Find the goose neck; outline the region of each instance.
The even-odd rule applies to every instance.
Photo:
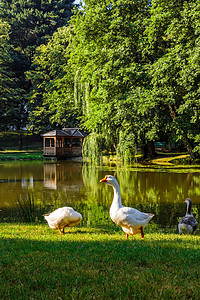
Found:
[[[113,185],[114,194],[113,203],[115,206],[122,207],[121,198],[121,194],[119,185],[115,185],[115,186]]]
[[[191,202],[187,202],[187,208],[186,215],[191,215],[192,203]]]

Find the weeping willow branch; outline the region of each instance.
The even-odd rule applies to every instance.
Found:
[[[117,147],[117,154],[123,162],[131,162],[135,160],[136,150],[135,137],[133,133],[131,132],[128,133],[127,131],[120,131],[119,136],[119,143]]]
[[[102,160],[102,138],[99,134],[93,133],[89,134],[84,140],[83,145],[83,157],[88,159],[89,161],[96,162],[100,163]]]
[[[78,69],[75,73],[74,80],[74,102],[76,107],[78,106],[79,100],[79,96],[80,98],[79,93],[79,89],[80,91],[79,84],[79,76],[80,72]]]

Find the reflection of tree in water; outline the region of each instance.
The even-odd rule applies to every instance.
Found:
[[[32,192],[34,199],[34,207],[38,213],[37,219],[44,220],[40,215],[40,209],[45,213],[50,212],[59,207],[66,206],[70,206],[83,215],[83,220],[79,226],[115,226],[110,219],[109,214],[109,210],[113,197],[113,189],[107,185],[99,182],[106,174],[115,175],[120,185],[123,205],[134,207],[145,212],[154,213],[155,215],[151,222],[152,226],[156,224],[163,227],[177,226],[179,218],[185,215],[186,210],[186,206],[183,202],[188,197],[192,199],[193,203],[193,213],[196,213],[197,222],[200,214],[200,178],[199,173],[170,173],[160,170],[150,171],[147,169],[139,169],[132,170],[127,167],[122,170],[115,166],[104,166],[98,167],[92,164],[65,162],[51,164],[45,164],[44,173],[44,180],[38,175],[43,171],[40,167],[37,172],[33,174],[30,171],[25,178],[33,177],[33,186],[27,185],[22,189],[21,184],[18,195],[22,192]],[[8,215],[16,216],[15,212],[11,210],[15,206],[13,203],[13,207],[5,208],[0,212],[0,222]],[[16,189],[13,183],[9,183],[12,189]],[[4,188],[4,181],[1,183]]]
[[[194,180],[191,181],[191,185],[195,194],[199,196],[200,196],[200,176],[194,175],[192,179]]]
[[[118,171],[117,176],[120,184],[123,202],[125,205],[134,207],[145,212],[151,212],[155,214],[155,217],[151,220],[163,226],[167,226],[171,227],[171,225],[176,224],[179,217],[185,215],[186,207],[183,203],[186,198],[190,197],[198,201],[197,197],[199,193],[195,193],[193,181],[198,182],[192,174],[189,177],[187,173],[183,174],[160,172],[146,172]],[[193,210],[196,215],[199,215],[198,211],[200,207],[193,205]]]
[[[101,226],[101,227],[105,226],[112,225],[112,221],[110,220],[109,213],[109,197],[107,197],[107,190],[102,188],[102,184],[98,181],[103,177],[102,171],[95,166],[91,164],[84,164],[83,166],[82,173],[84,185],[84,188],[86,192],[86,199],[83,215],[87,226]]]
[[[195,184],[199,183],[199,177],[192,174],[189,177],[187,173],[170,173],[157,171],[153,172],[144,171],[118,170],[115,175],[120,185],[123,206],[124,205],[134,207],[142,211],[154,213],[155,215],[151,222],[158,224],[162,227],[170,227],[177,224],[179,218],[185,215],[186,207],[183,202],[188,196],[194,199],[193,211],[198,219],[199,213],[199,208],[200,201],[199,194],[199,190],[195,194]],[[90,165],[83,167],[83,181],[87,191],[87,198],[90,209],[95,209],[95,214],[101,219],[101,211],[107,210],[108,214],[113,197],[113,191],[110,187],[100,184],[99,181],[105,174],[102,170]],[[109,171],[105,173],[114,175],[114,171],[110,172]],[[195,204],[195,199],[199,205]]]

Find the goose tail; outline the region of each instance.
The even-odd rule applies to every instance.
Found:
[[[154,214],[148,213],[146,214],[149,215],[149,220],[151,220],[154,216]]]

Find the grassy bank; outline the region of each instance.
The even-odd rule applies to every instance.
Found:
[[[42,160],[43,158],[43,153],[41,149],[37,150],[19,150],[21,151],[14,150],[10,150],[0,151],[0,160],[4,161],[5,160]],[[178,155],[174,157],[173,153],[169,154],[172,156],[168,157],[165,157],[154,159],[148,163],[151,163],[155,165],[170,166],[174,166],[183,163],[184,159],[188,158],[190,156],[188,155]],[[116,160],[116,155],[109,157],[103,157],[103,162],[106,163],[117,163],[121,162]]]
[[[52,230],[45,224],[34,225],[24,224],[0,224],[1,248],[1,288],[0,299],[7,299],[200,299],[199,282],[200,236],[180,236],[176,234],[152,233],[147,233],[143,241],[139,234],[126,240],[123,232],[116,232],[112,230],[76,227],[69,230],[63,236]]]
[[[43,159],[42,146],[42,139],[40,135],[35,135],[25,130],[19,130],[17,131],[8,131],[0,132],[0,160],[39,160]],[[21,145],[21,150],[19,150],[19,137],[20,135]]]
[[[21,151],[11,150],[9,151],[0,151],[0,160],[42,160],[43,158],[43,154],[41,150],[37,150]]]

